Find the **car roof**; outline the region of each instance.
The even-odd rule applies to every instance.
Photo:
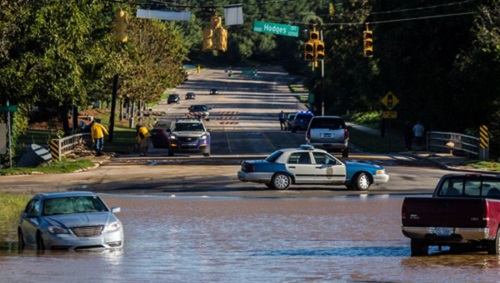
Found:
[[[202,121],[198,119],[194,118],[179,118],[175,120],[174,119],[174,123],[194,123],[192,122],[202,123]]]
[[[296,148],[288,148],[280,149],[280,151],[288,153],[291,152],[310,152],[310,151],[314,152],[318,152],[327,153],[327,151],[318,148],[314,148],[314,146],[310,145],[301,145],[300,147]]]
[[[339,116],[315,116],[314,119],[330,118],[341,119],[343,118]]]
[[[41,196],[46,199],[58,198],[65,197],[86,196],[95,196],[97,195],[93,192],[87,191],[70,191],[66,192],[54,192],[38,194]]]

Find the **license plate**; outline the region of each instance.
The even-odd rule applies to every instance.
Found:
[[[322,136],[322,138],[330,138],[331,137],[331,133],[323,133]]]
[[[451,236],[453,233],[454,228],[450,227],[432,227],[431,230],[432,233],[436,234],[436,236]]]

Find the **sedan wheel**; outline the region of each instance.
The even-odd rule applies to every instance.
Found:
[[[21,230],[22,229],[18,229],[18,250],[23,250],[25,247],[25,243],[23,234]]]
[[[286,174],[282,173],[278,173],[274,175],[272,179],[272,187],[273,185],[274,189],[281,190],[285,190],[289,187],[291,182],[291,178]]]
[[[44,243],[43,238],[40,232],[37,233],[36,242],[36,246],[38,251],[42,251],[45,250],[45,246]]]
[[[363,173],[359,173],[355,178],[355,185],[357,189],[362,191],[367,190],[368,190],[371,184],[370,179],[367,174],[362,172]]]

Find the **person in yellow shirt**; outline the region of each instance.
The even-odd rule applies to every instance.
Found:
[[[148,130],[144,125],[139,124],[138,126],[137,124],[137,135],[136,135],[138,146],[139,152],[141,156],[146,156],[149,148],[150,141],[151,135]]]
[[[101,156],[103,155],[102,151],[103,149],[104,139],[104,135],[109,135],[109,134],[106,128],[102,125],[94,120],[92,120],[90,129],[93,146],[93,148],[95,148],[97,156]]]

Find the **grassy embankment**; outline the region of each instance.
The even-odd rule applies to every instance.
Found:
[[[0,207],[0,234],[5,234],[12,231],[15,231],[20,213],[24,208],[31,196],[32,195],[27,194],[23,194],[5,193],[0,192],[0,199],[2,203]]]

